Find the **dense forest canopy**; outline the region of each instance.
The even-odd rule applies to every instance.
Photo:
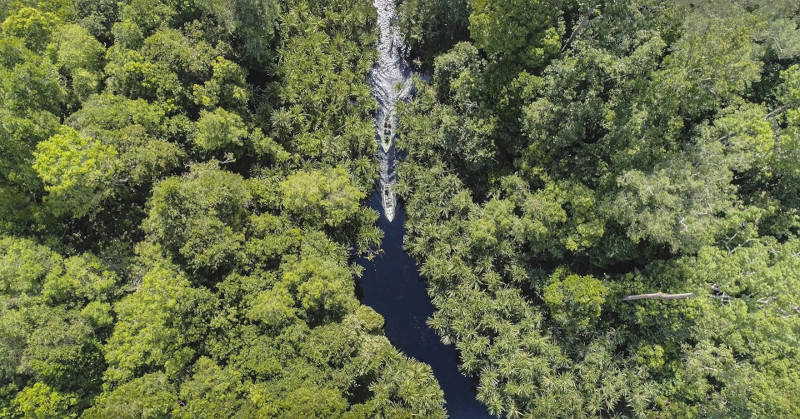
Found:
[[[382,334],[383,318],[355,298],[353,254],[370,255],[380,242],[381,232],[373,225],[379,214],[360,204],[373,187],[375,145],[371,115],[376,105],[365,79],[374,59],[375,11],[369,2],[352,0],[180,0],[46,0],[0,2],[0,359],[0,417],[353,417],[444,417],[443,395],[428,366],[404,357]]]
[[[377,106],[366,80],[376,56],[376,11],[369,0],[0,0],[0,417],[303,417],[446,417],[443,395],[428,366],[403,355],[383,336],[383,317],[356,299],[354,280],[361,272],[353,257],[372,257],[380,246],[379,214],[365,205],[378,172],[373,116]],[[406,248],[418,261],[437,312],[429,322],[445,342],[459,349],[461,372],[478,381],[478,399],[499,417],[800,417],[800,4],[790,0],[661,1],[657,0],[398,0],[398,24],[417,70],[416,98],[400,107],[397,142],[404,154],[396,187],[408,214]]]
[[[403,3],[400,23],[413,54],[430,76],[430,83],[418,82],[419,96],[403,110],[399,143],[409,155],[399,171],[399,190],[408,208],[406,247],[419,261],[437,311],[430,323],[444,339],[460,349],[462,372],[479,377],[478,397],[494,414],[506,417],[800,417],[800,200],[800,147],[800,5],[794,1],[713,1],[410,0]],[[628,296],[659,293],[692,295],[696,298],[623,300]]]

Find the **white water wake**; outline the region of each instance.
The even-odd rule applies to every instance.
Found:
[[[378,144],[378,156],[380,163],[379,187],[385,216],[391,222],[394,218],[397,201],[393,188],[396,181],[395,172],[396,149],[395,144],[395,129],[397,118],[395,112],[395,106],[398,101],[407,99],[411,93],[411,71],[404,58],[404,45],[396,25],[396,14],[394,0],[373,0],[373,4],[377,10],[380,33],[378,48],[380,56],[369,75],[368,80],[379,106],[375,119],[376,137]]]

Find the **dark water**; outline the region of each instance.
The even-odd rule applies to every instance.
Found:
[[[445,346],[425,321],[433,315],[434,308],[427,294],[425,282],[421,279],[415,262],[403,249],[405,211],[400,206],[391,224],[382,215],[378,225],[384,232],[382,248],[385,252],[371,261],[359,260],[359,264],[365,268],[364,274],[360,281],[358,293],[362,303],[371,307],[385,318],[385,333],[389,340],[406,355],[430,365],[436,378],[444,392],[447,410],[451,418],[491,418],[486,409],[476,400],[474,386],[470,379],[460,374],[457,368],[458,360],[454,346]],[[382,213],[379,195],[375,193],[369,203],[370,207]]]

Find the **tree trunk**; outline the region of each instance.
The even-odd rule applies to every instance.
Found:
[[[563,46],[561,50],[562,55],[566,51],[577,36],[581,32],[583,28],[588,22],[593,13],[595,8],[599,2],[599,0],[595,0],[589,7],[586,13],[582,17],[577,27],[573,30],[568,39]]]
[[[622,299],[624,301],[631,301],[645,299],[656,299],[667,300],[680,299],[693,298],[697,295],[693,293],[675,294],[666,294],[662,292],[657,293],[649,294],[645,294],[631,295],[627,296]]]

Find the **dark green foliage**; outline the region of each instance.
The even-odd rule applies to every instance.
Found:
[[[0,379],[5,387],[19,389],[19,394],[3,400],[0,408],[4,415],[12,415],[16,411],[30,415],[35,411],[42,410],[41,416],[54,417],[72,414],[87,407],[93,396],[99,393],[106,364],[103,358],[103,341],[107,338],[113,320],[111,303],[118,293],[119,278],[94,256],[88,255],[75,256],[65,259],[45,247],[24,239],[5,237],[0,240],[0,306],[2,327],[0,335]]]
[[[420,63],[430,66],[437,55],[446,51],[458,42],[469,40],[469,26],[470,2],[466,0],[408,0],[402,2],[398,8],[399,20],[398,24],[403,33],[404,41],[414,55],[422,58]]]
[[[247,210],[251,197],[244,179],[237,175],[218,169],[216,161],[194,167],[184,178],[171,177],[161,182],[154,188],[153,195],[149,202],[149,217],[143,222],[143,228],[152,241],[160,245],[186,268],[194,271],[200,269],[214,270],[230,266],[235,262],[234,258],[245,238],[241,232],[246,221]]]
[[[124,0],[0,1],[0,417],[444,417],[443,396],[428,366],[402,356],[382,334],[383,318],[356,300],[352,255],[373,253],[381,242],[376,213],[363,205],[377,173],[372,115],[376,106],[365,79],[375,57],[375,12],[370,2],[354,0]],[[690,1],[408,0],[399,5],[399,25],[417,65],[430,71],[430,83],[417,80],[417,99],[401,106],[398,143],[406,154],[396,188],[406,201],[408,250],[418,259],[437,310],[429,324],[460,353],[462,371],[478,379],[478,399],[501,417],[800,417],[800,292],[800,36],[800,6],[791,1]],[[695,298],[622,300],[628,295],[662,293],[694,293]]]
[[[789,258],[798,235],[796,157],[797,73],[796,37],[800,8],[787,2],[599,2],[486,1],[430,17],[414,2],[407,3],[404,29],[416,47],[423,29],[443,18],[468,13],[471,39],[435,56],[431,84],[418,83],[419,97],[402,110],[400,143],[409,155],[401,167],[398,190],[407,201],[408,250],[419,260],[438,310],[430,324],[460,350],[463,371],[480,379],[478,397],[496,415],[506,417],[796,417],[800,391],[794,373],[799,356],[789,343],[798,339],[797,254]],[[694,299],[622,301],[626,295],[657,293],[695,293]]]

